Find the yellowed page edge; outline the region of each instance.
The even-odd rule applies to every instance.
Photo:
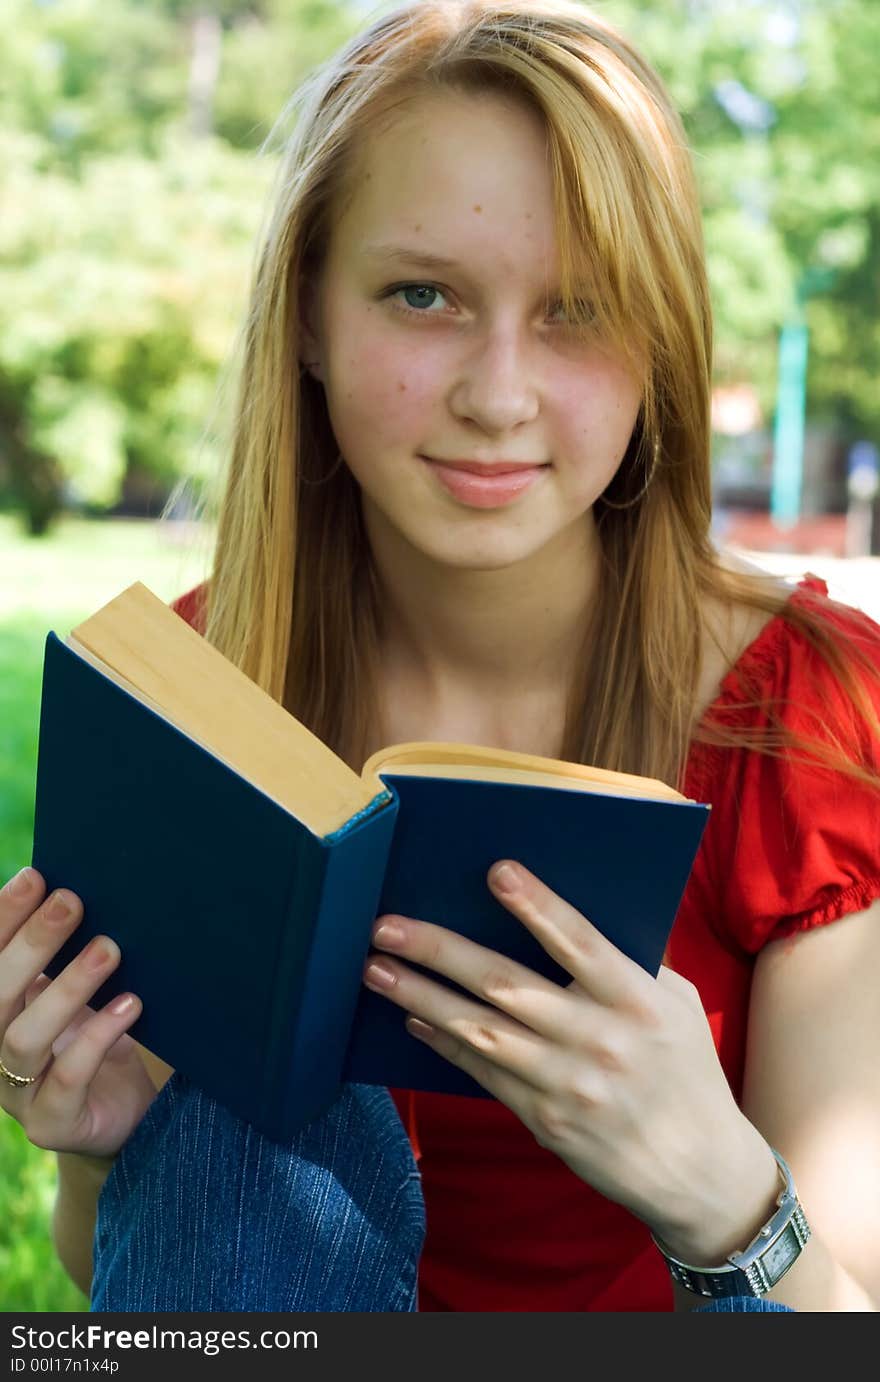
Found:
[[[182,733],[193,742],[205,749],[229,768],[235,767],[208,743],[190,732],[170,715],[163,706],[152,700],[122,674],[109,667],[105,663],[76,640],[71,633],[65,641],[72,651],[96,668],[99,672],[177,728]],[[288,803],[273,797],[284,809],[290,810]],[[264,792],[268,796],[272,795],[268,792]]]
[[[668,784],[654,778],[650,778],[508,750],[450,742],[415,741],[382,748],[369,758],[363,768],[364,778],[378,777],[382,770],[403,771],[408,767],[427,776],[442,766],[465,768],[486,768],[495,773],[486,780],[508,781],[511,773],[544,774],[553,779],[553,785],[561,785],[565,779],[573,780],[598,790],[680,801],[690,800]]]
[[[288,810],[321,837],[336,830],[372,801],[373,789],[319,739],[216,650],[141,582],[136,582],[72,630],[68,643],[75,651],[86,650],[107,675],[122,676],[138,697]],[[133,640],[127,630],[137,630],[137,640]]]
[[[520,770],[478,765],[468,766],[424,763],[385,765],[377,775],[381,778],[383,773],[412,776],[462,780],[472,780],[531,786],[542,786],[560,790],[620,797],[630,797],[645,800],[688,800],[679,794],[667,796],[616,783],[612,784],[596,779],[573,778],[565,775],[527,770]]]
[[[174,1069],[140,1043],[135,1041],[136,1046],[149,1076],[158,1092],[161,1090],[174,1073]]]

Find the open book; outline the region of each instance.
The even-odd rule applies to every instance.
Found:
[[[92,1000],[96,1008],[127,988],[143,998],[144,1012],[130,1031],[145,1049],[184,1074],[270,1137],[284,1139],[330,1105],[345,1080],[465,1094],[484,1093],[471,1079],[406,1033],[402,1011],[360,983],[373,921],[379,913],[395,912],[445,925],[563,984],[571,981],[489,890],[485,874],[499,858],[515,857],[579,910],[631,958],[655,974],[710,810],[656,780],[471,744],[421,742],[393,745],[371,756],[359,775],[138,581],[76,627],[65,641],[49,631],[45,645],[32,862],[51,887],[68,886],[83,899],[86,918],[47,970],[54,977],[95,933],[112,935],[122,950],[122,963]]]

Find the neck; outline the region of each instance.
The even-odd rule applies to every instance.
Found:
[[[503,569],[459,569],[437,563],[408,544],[365,505],[365,520],[372,550],[381,600],[380,641],[383,665],[406,679],[426,703],[439,704],[459,692],[508,704],[525,695],[546,694],[548,698],[563,694],[582,652],[599,570],[599,549],[592,518],[588,515],[530,558]]]

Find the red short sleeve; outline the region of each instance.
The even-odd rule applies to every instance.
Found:
[[[880,894],[880,792],[789,751],[781,758],[742,749],[709,751],[713,769],[706,782],[713,808],[704,838],[707,865],[720,906],[719,923],[736,948],[754,954],[770,940],[816,926],[868,907]],[[747,702],[770,700],[786,727],[827,744],[860,745],[867,765],[880,773],[880,742],[859,718],[819,652],[781,616],[771,621],[722,685],[722,694],[715,706],[726,724],[767,724],[766,713]],[[876,675],[854,669],[876,712],[880,715],[880,627],[863,613],[830,602],[823,583],[814,578],[794,593],[791,601],[804,599],[821,609],[830,624],[868,653]]]
[[[206,620],[207,582],[203,582],[175,599],[171,604],[171,609],[201,634],[205,633]]]

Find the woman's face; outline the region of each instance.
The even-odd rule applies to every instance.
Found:
[[[372,542],[401,541],[442,565],[474,569],[502,568],[570,535],[611,480],[627,447],[642,397],[639,383],[617,353],[568,327],[560,307],[552,184],[542,123],[525,105],[491,94],[449,92],[420,96],[365,142],[354,164],[353,185],[335,224],[311,305],[302,354],[324,386],[331,424],[341,453],[362,490],[365,515]],[[477,463],[500,468],[488,481],[441,467],[440,462]],[[501,468],[541,467],[504,478]]]

